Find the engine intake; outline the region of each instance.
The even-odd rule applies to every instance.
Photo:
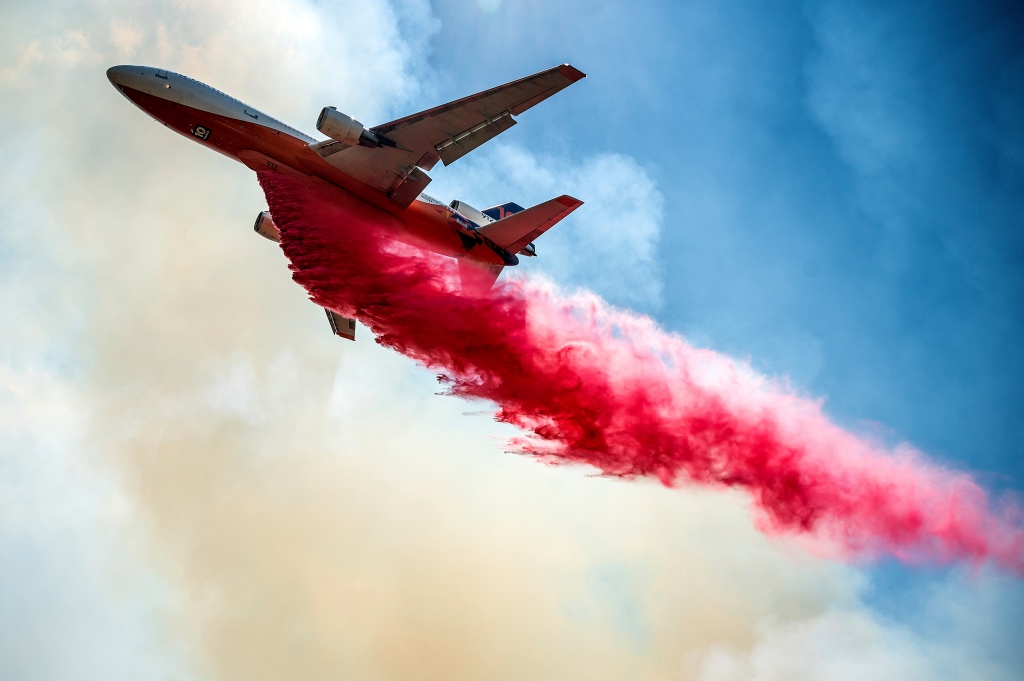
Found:
[[[359,145],[374,148],[384,146],[396,147],[396,143],[384,136],[367,129],[358,121],[340,112],[333,105],[322,109],[316,124],[317,130],[334,140],[346,146],[352,146]]]
[[[269,212],[263,211],[257,217],[254,226],[254,231],[258,234],[276,243],[280,243],[280,232],[273,220]]]

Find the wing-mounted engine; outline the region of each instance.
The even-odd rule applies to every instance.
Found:
[[[309,146],[323,157],[326,157],[351,146],[362,146],[370,148],[378,148],[384,146],[395,147],[396,143],[385,136],[374,132],[364,127],[360,122],[349,116],[340,112],[333,105],[322,109],[316,124],[317,130],[332,139]]]
[[[279,228],[277,227],[268,211],[262,211],[256,218],[254,226],[254,231],[258,234],[276,243],[280,243],[281,238]]]
[[[356,323],[354,319],[347,318],[329,309],[324,308],[328,318],[333,333],[338,336],[350,340],[355,340]],[[254,226],[254,232],[276,243],[280,243],[281,239],[280,231],[269,212],[264,210],[257,216]]]

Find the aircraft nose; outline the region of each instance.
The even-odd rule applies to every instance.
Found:
[[[111,66],[106,72],[108,79],[115,87],[123,84],[131,67],[125,65]]]
[[[158,76],[159,71],[151,67],[132,65],[117,65],[109,68],[106,73],[109,80],[113,86],[127,96],[126,90],[135,90],[152,94],[154,90],[158,89],[157,84],[165,81],[155,81],[153,76]]]

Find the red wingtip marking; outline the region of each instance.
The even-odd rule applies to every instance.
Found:
[[[586,74],[580,71],[574,67],[568,64],[564,64],[558,67],[561,74],[573,82],[576,82],[586,77]]]

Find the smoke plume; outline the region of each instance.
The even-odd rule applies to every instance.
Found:
[[[372,212],[345,193],[273,173],[259,176],[297,281],[316,303],[359,319],[372,330],[379,342],[436,371],[452,395],[495,403],[497,420],[517,426],[525,433],[510,444],[514,449],[550,463],[584,463],[611,477],[655,477],[667,486],[696,485],[744,489],[752,496],[763,531],[809,537],[854,558],[888,552],[910,562],[990,561],[1024,575],[1024,536],[1017,507],[1007,501],[994,508],[981,488],[969,476],[939,469],[907,447],[890,453],[828,422],[817,404],[797,396],[722,355],[691,347],[682,338],[660,331],[649,318],[613,309],[591,294],[568,296],[527,278],[507,279],[483,299],[460,295],[454,262],[393,244]]]

